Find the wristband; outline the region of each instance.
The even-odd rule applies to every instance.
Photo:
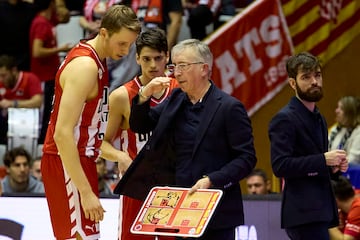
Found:
[[[14,108],[18,108],[18,101],[16,100],[14,100],[13,104]]]

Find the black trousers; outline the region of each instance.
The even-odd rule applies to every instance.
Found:
[[[285,230],[287,234],[291,240],[309,240],[313,239],[320,240],[330,240],[328,229],[329,227],[329,223],[325,222],[314,222],[316,223],[311,223],[298,226],[290,228],[286,228]]]

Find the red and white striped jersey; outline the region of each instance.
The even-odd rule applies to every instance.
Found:
[[[60,85],[60,76],[63,70],[70,61],[75,58],[81,56],[87,56],[92,58],[96,62],[98,69],[98,92],[97,97],[84,103],[82,112],[78,122],[74,129],[74,133],[80,157],[81,156],[96,156],[99,154],[99,150],[102,138],[99,135],[99,131],[101,124],[105,124],[107,122],[108,100],[109,91],[108,84],[108,72],[105,61],[101,61],[93,48],[85,42],[80,42],[77,46],[72,49],[68,54],[61,65],[56,75],[55,84],[55,93],[53,101],[53,108],[50,119],[46,137],[44,144],[43,152],[50,154],[59,154],[53,138],[60,103],[62,95],[62,89]]]

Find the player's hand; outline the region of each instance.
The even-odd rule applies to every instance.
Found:
[[[105,210],[103,208],[98,197],[91,191],[87,193],[80,194],[82,207],[85,215],[85,218],[89,219],[92,221],[98,222],[102,220],[103,220]]]
[[[197,191],[199,189],[207,189],[211,187],[211,185],[212,185],[210,180],[208,176],[204,177],[198,180],[194,186],[192,186],[192,187],[188,193],[190,195]]]
[[[129,167],[132,162],[132,160],[128,154],[128,153],[122,151],[121,150],[120,155],[118,162],[118,166],[119,172],[121,175],[125,175],[124,174]]]

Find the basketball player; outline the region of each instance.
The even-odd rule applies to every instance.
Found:
[[[96,161],[101,143],[99,132],[101,122],[107,115],[108,95],[108,73],[105,61],[107,56],[117,60],[128,54],[130,45],[134,42],[141,29],[141,26],[134,12],[129,7],[116,5],[108,10],[103,19],[99,32],[95,38],[87,41],[81,41],[67,56],[56,74],[53,108],[44,145],[41,168],[54,234],[57,239],[100,239],[99,222],[104,218],[104,210],[98,198],[98,187],[96,167]]]
[[[137,154],[147,141],[151,133],[143,134],[139,134],[132,132],[129,128],[129,118],[132,98],[138,94],[139,90],[150,82],[156,77],[165,76],[166,65],[169,59],[168,46],[165,32],[160,29],[156,28],[147,30],[139,35],[136,41],[136,61],[141,67],[142,71],[142,75],[136,77],[131,81],[113,91],[110,96],[109,116],[108,123],[103,143],[101,147],[102,155],[105,159],[112,159],[118,161],[120,172],[124,173]],[[154,239],[154,236],[143,236],[135,235],[130,233],[130,228],[138,213],[143,202],[124,196],[120,196],[119,239],[124,240]],[[162,102],[168,97],[172,90],[178,85],[175,79],[171,79],[170,87],[148,97],[147,100],[150,101],[150,105],[154,106]],[[121,144],[120,149],[115,148],[112,144],[115,138],[120,135]]]

